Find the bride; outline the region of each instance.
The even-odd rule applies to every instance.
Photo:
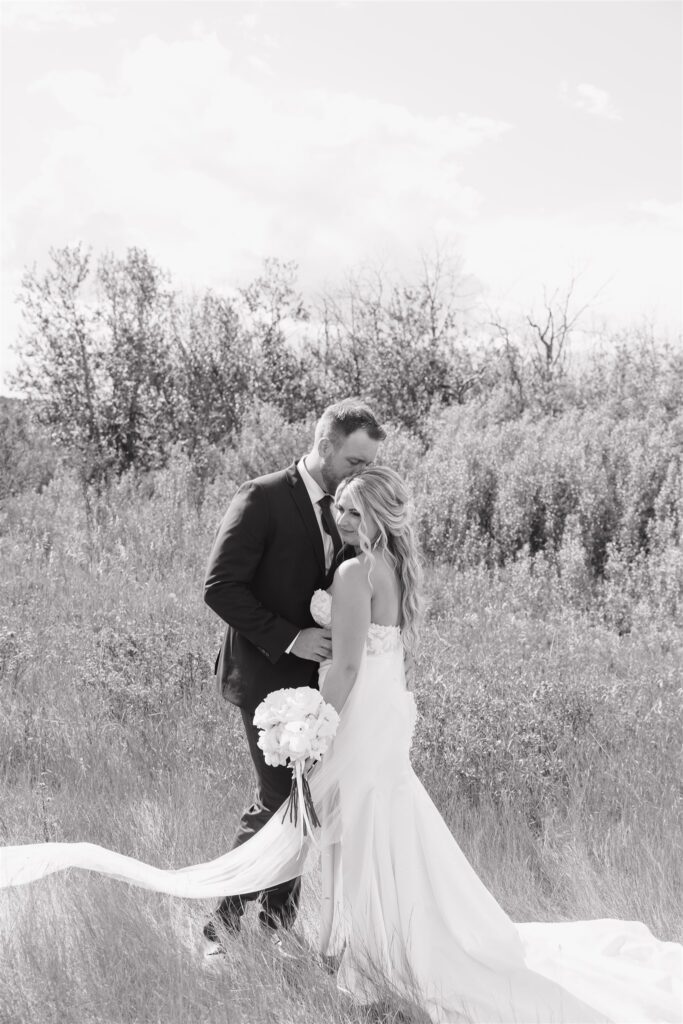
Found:
[[[335,497],[339,534],[357,553],[339,567],[330,592],[316,591],[311,612],[320,623],[332,623],[333,661],[321,667],[320,684],[324,697],[341,712],[339,728],[327,754],[308,774],[311,792],[322,825],[315,836],[301,840],[298,828],[277,812],[248,842],[211,862],[173,871],[159,869],[91,844],[43,844],[0,849],[0,888],[20,884],[70,866],[99,871],[134,884],[184,897],[202,898],[256,891],[298,876],[319,846],[323,873],[320,952],[339,956],[338,985],[364,1003],[374,1002],[387,987],[423,1004],[434,1022],[634,1022],[671,1022],[683,1020],[681,946],[656,940],[643,924],[616,921],[514,924],[480,881],[411,768],[409,752],[417,711],[406,681],[404,661],[415,642],[419,621],[419,566],[406,489],[398,474],[384,466],[371,466],[341,484]]]

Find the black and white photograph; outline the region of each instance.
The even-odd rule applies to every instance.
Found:
[[[1,0],[0,128],[2,256],[0,360],[0,1023],[18,1024],[683,1024],[683,3],[671,0]]]

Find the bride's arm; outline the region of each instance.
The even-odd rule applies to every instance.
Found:
[[[341,710],[356,680],[370,623],[371,601],[371,590],[365,566],[354,559],[343,563],[335,575],[332,591],[332,663],[323,682],[323,697],[337,709]]]

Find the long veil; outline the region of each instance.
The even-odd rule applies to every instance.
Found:
[[[408,751],[415,710],[411,695],[406,693],[401,654],[389,652],[361,667],[362,678],[347,700],[334,741],[324,758],[308,773],[311,793],[322,826],[306,837],[281,809],[245,844],[211,861],[178,869],[162,869],[90,843],[53,843],[0,848],[0,888],[24,884],[69,867],[94,871],[148,889],[181,897],[202,899],[258,891],[295,877],[317,864],[319,850],[324,868],[320,950],[351,934],[339,971],[338,985],[370,1002],[363,969],[365,947],[398,986],[402,983],[400,958],[392,944],[397,937],[407,954],[410,980],[418,985],[433,1022],[451,1021],[464,1006],[469,1020],[512,1020],[640,1022],[681,1021],[681,946],[657,941],[644,926],[633,922],[605,921],[514,925],[467,860],[408,763]]]
[[[317,859],[311,852],[336,841],[335,814],[337,783],[345,758],[327,758],[314,766],[307,776],[316,808],[325,808],[324,827],[316,830],[316,836],[303,835],[300,818],[295,825],[282,808],[246,843],[210,861],[176,869],[159,868],[134,858],[88,842],[30,844],[0,847],[0,889],[27,884],[53,873],[73,868],[96,872],[139,887],[184,898],[201,899],[258,891],[294,878],[315,866]],[[343,723],[339,724],[337,747],[343,750]]]

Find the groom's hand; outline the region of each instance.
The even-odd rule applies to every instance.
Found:
[[[331,631],[330,627],[309,627],[301,630],[295,640],[289,653],[305,660],[315,661],[319,663],[331,657],[332,649]]]

